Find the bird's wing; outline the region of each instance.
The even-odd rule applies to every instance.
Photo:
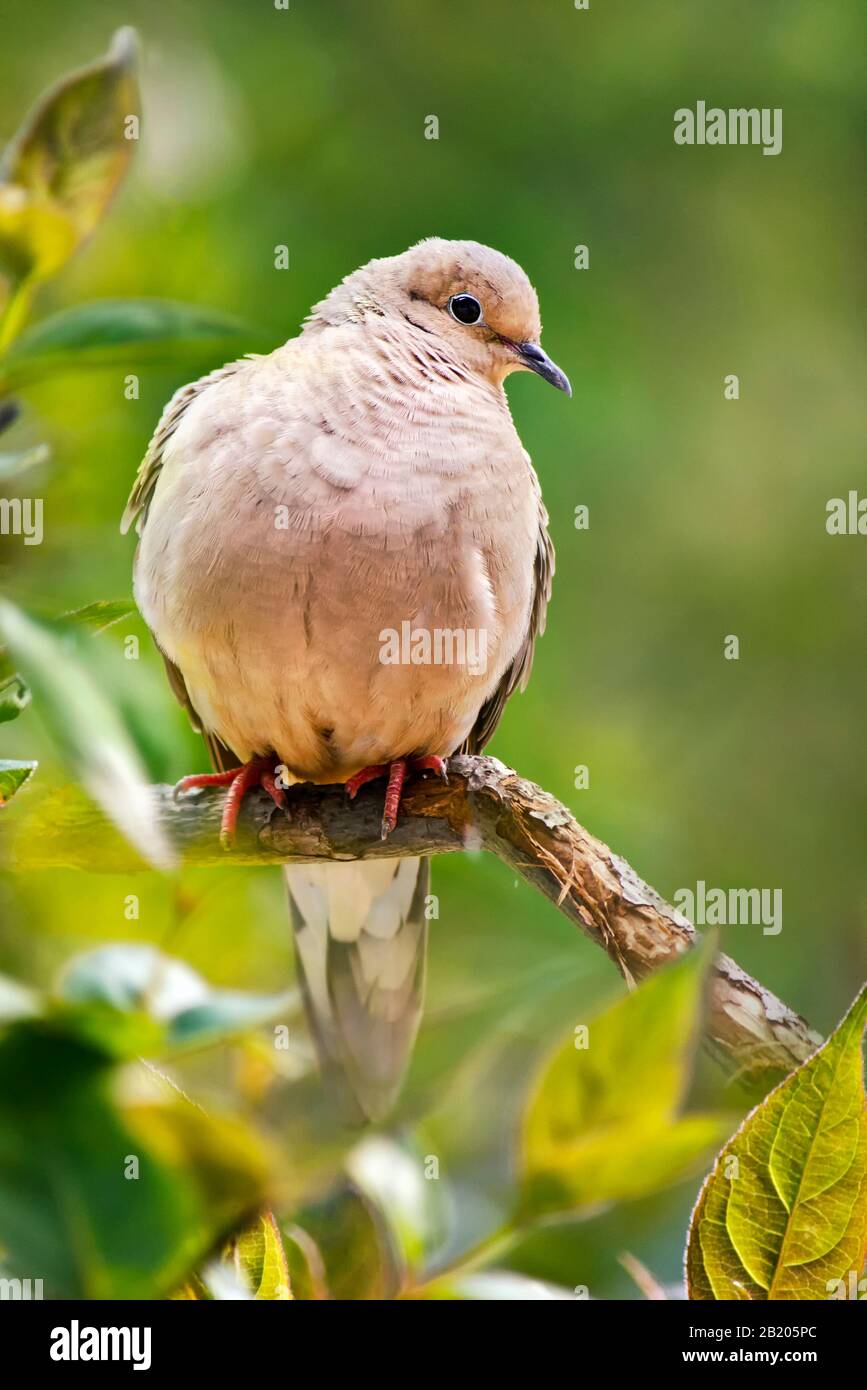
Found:
[[[190,698],[183,675],[179,668],[155,642],[164,662],[170,687],[176,698],[186,711],[194,730],[200,733],[205,744],[213,767],[217,771],[225,771],[238,766],[242,760],[212,732],[204,728],[201,720]]]
[[[180,388],[169,401],[162,414],[139,469],[121,521],[121,532],[125,534],[134,522],[139,535],[146,524],[148,509],[163,463],[165,447],[177,428],[187,408],[207,388],[238,371],[250,359],[244,358],[226,365],[195,381]],[[158,646],[164,661],[169,683],[174,695],[187,712],[194,729],[202,734],[215,770],[225,770],[238,764],[239,758],[214,735],[205,730],[190,698],[182,672]]]
[[[120,524],[121,533],[125,535],[134,522],[139,535],[147,519],[147,512],[163,463],[165,447],[177,428],[187,408],[205,390],[219,381],[237,372],[251,359],[248,357],[229,363],[205,376],[180,388],[171,398],[164,409],[139,469]]]
[[[482,707],[472,731],[462,751],[473,753],[481,752],[492,737],[501,718],[509,698],[516,690],[523,690],[528,682],[532,666],[536,638],[544,633],[555,565],[555,552],[548,530],[548,515],[538,492],[539,508],[539,524],[534,565],[535,586],[526,634],[513,662],[504,675],[499,685]]]

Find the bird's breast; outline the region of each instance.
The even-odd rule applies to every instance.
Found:
[[[412,411],[403,395],[338,404],[329,389],[314,403],[310,393],[241,390],[230,381],[206,411],[207,392],[183,420],[169,446],[136,561],[136,598],[160,645],[181,669],[198,715],[241,757],[274,750],[299,777],[323,781],[345,778],[362,766],[414,751],[450,754],[463,740],[525,638],[531,599],[539,506],[532,473],[510,423],[494,410],[486,426],[477,401],[462,407],[457,386],[447,414],[427,401]]]

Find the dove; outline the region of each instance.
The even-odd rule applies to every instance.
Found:
[[[503,384],[510,373],[527,370],[571,396],[569,380],[542,349],[538,298],[525,272],[510,257],[477,242],[427,238],[400,255],[375,259],[350,274],[312,309],[298,335],[271,353],[235,360],[176,392],[163,412],[134,484],[121,527],[137,526],[134,596],[166,665],[171,687],[205,740],[215,771],[182,779],[177,790],[226,786],[221,835],[230,844],[243,796],[258,786],[282,809],[291,783],[343,784],[352,798],[367,781],[384,780],[383,836],[396,826],[405,778],[427,771],[447,775],[447,758],[458,751],[478,752],[489,742],[511,694],[525,686],[550,597],[554,555],[538,479],[514,426]],[[286,867],[302,996],[322,1070],[349,1121],[379,1121],[397,1098],[422,1015],[430,895],[428,859],[389,858]]]

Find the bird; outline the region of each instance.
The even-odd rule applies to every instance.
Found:
[[[221,835],[230,844],[243,797],[257,785],[283,810],[293,783],[343,784],[352,798],[366,782],[384,778],[383,837],[396,826],[405,778],[431,771],[447,776],[447,759],[457,752],[480,753],[493,735],[510,695],[526,685],[551,593],[554,553],[538,479],[513,421],[503,383],[515,371],[530,371],[571,397],[570,380],[542,349],[538,297],[526,273],[511,257],[475,241],[429,237],[400,254],[373,259],[348,275],[310,311],[298,334],[269,354],[244,356],[177,390],[160,419],[137,475],[120,527],[138,530],[133,586],[137,605],[164,660],[171,688],[206,741],[214,771],[181,779],[179,794],[214,785],[226,788]],[[397,1099],[422,1016],[430,897],[429,858],[386,858],[285,867],[298,977],[321,1071],[348,1123],[383,1120]]]

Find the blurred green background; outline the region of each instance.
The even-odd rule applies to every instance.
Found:
[[[135,24],[143,42],[143,134],[131,175],[104,227],[36,303],[37,317],[89,298],[155,295],[221,308],[251,323],[250,347],[294,336],[308,307],[355,266],[431,235],[476,238],[516,257],[539,289],[547,349],[573,380],[572,404],[525,376],[509,384],[513,415],[541,478],[557,552],[555,592],[529,692],[513,701],[490,750],[562,798],[666,897],[694,884],[783,890],[783,933],[772,937],[751,926],[724,928],[723,947],[825,1033],[841,1015],[864,975],[867,956],[865,538],[827,536],[826,502],[867,486],[864,440],[864,15],[858,2],[639,0],[576,11],[569,0],[530,7],[515,0],[260,5],[173,3],[4,5],[0,132],[5,139],[50,80],[103,51],[117,23]],[[623,988],[606,960],[549,906],[495,862],[470,857],[434,865],[441,912],[432,932],[427,1016],[401,1116],[418,1119],[454,1185],[463,1240],[493,1221],[509,1165],[509,1134],[523,1078],[544,1052]],[[129,594],[133,545],[116,527],[136,468],[166,397],[183,381],[219,364],[206,358],[183,372],[140,367],[140,399],[124,398],[124,371],[67,374],[25,392],[26,413],[2,444],[49,439],[55,458],[18,490],[45,498],[45,543],[0,538],[2,592],[39,615]],[[168,880],[61,873],[2,879],[0,971],[42,983],[75,951],[100,941],[150,940],[187,960],[220,985],[281,988],[294,968],[279,875],[221,869]],[[695,1183],[537,1236],[513,1255],[516,1268],[603,1296],[637,1296],[616,1255],[632,1250],[665,1282],[676,1281]],[[123,635],[142,631],[142,658],[132,676],[152,711],[152,774],[171,780],[207,764],[139,624],[124,622],[103,637],[123,664]],[[675,147],[672,112],[701,98],[710,105],[783,107],[783,150]],[[328,1171],[321,1139],[302,1145],[317,1088],[309,1077],[293,1084],[289,1064],[262,1103],[284,1133],[302,1194]],[[64,780],[33,710],[0,729],[1,756],[42,760],[23,801]],[[241,1051],[191,1066],[199,1093],[258,1099],[256,1059]],[[723,400],[723,377],[739,374],[740,400]],[[740,660],[723,659],[726,635],[740,637]],[[575,245],[589,246],[590,269],[574,269]],[[574,509],[590,506],[590,530],[575,530]],[[274,270],[276,245],[289,246],[289,270]],[[139,920],[124,917],[127,894],[140,895]],[[439,116],[439,140],[423,138],[427,115]],[[589,766],[589,789],[572,785],[577,764]]]

